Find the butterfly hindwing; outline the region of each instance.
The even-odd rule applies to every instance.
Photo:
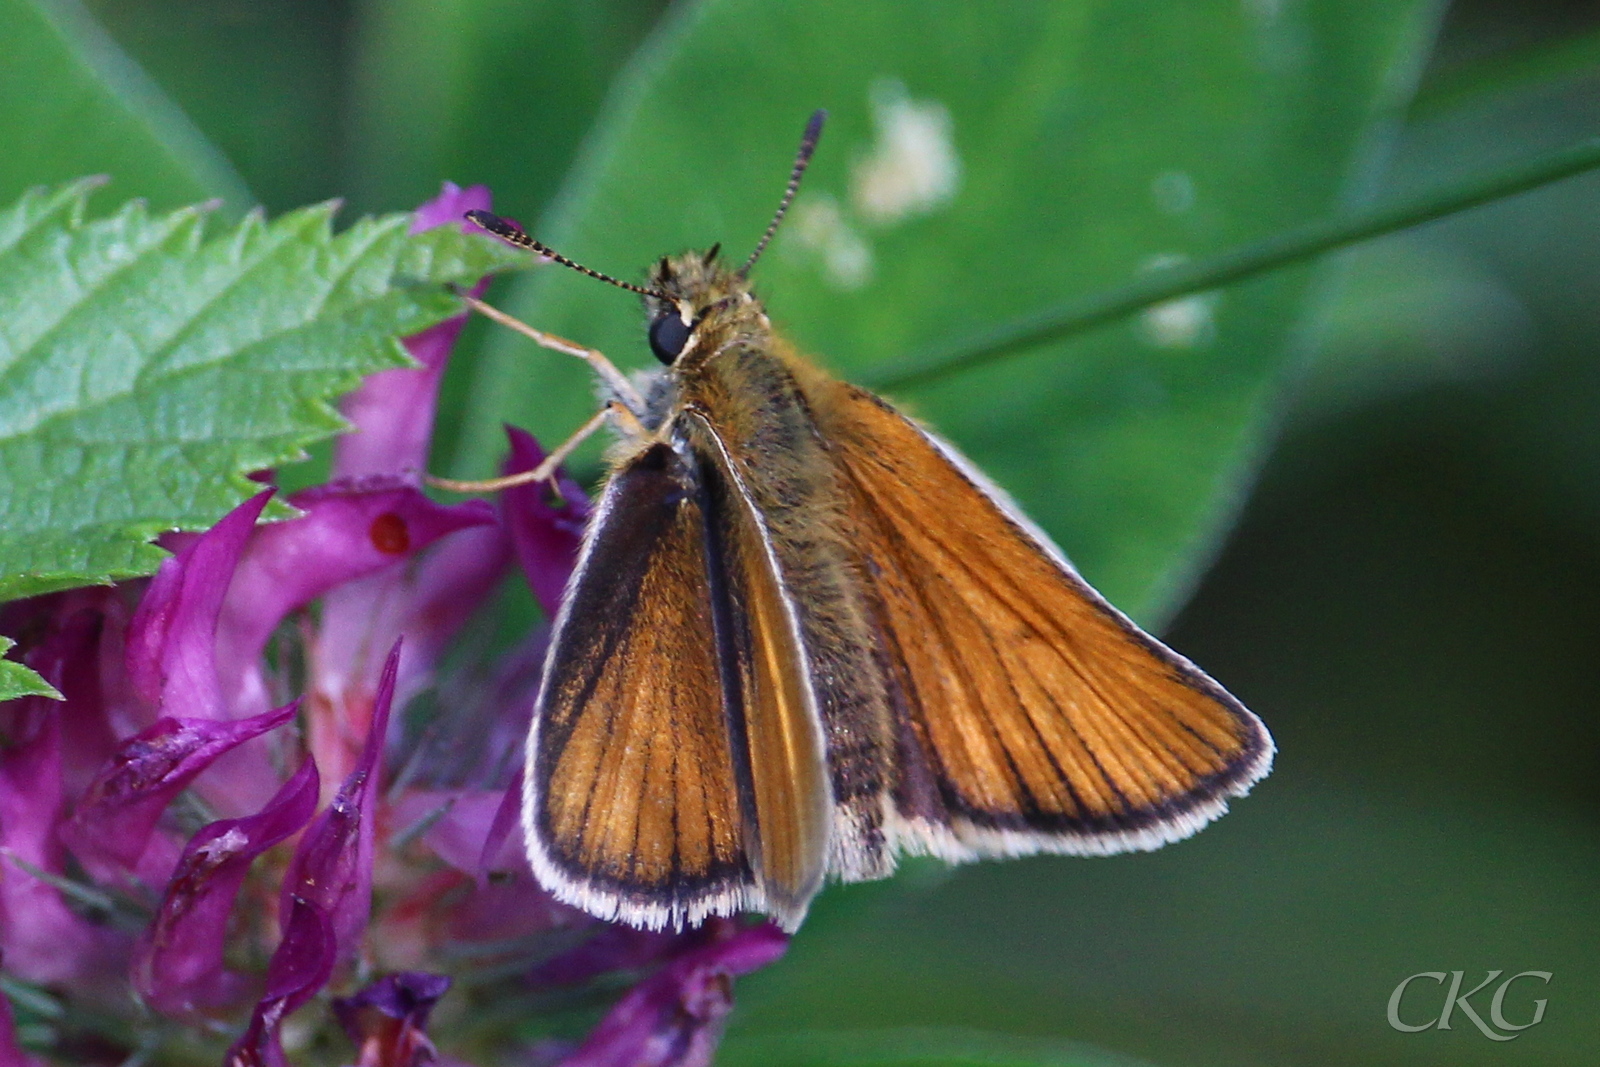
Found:
[[[748,787],[760,841],[759,875],[768,913],[787,925],[797,926],[810,900],[821,885],[829,845],[832,804],[821,724],[797,607],[783,579],[766,520],[752,500],[716,429],[701,417],[686,418],[699,467],[706,513],[710,518],[707,543],[726,691],[734,696],[736,734],[748,754]]]
[[[1270,767],[1271,741],[1260,721],[1192,664],[1140,630],[1082,581],[1053,545],[958,453],[869,393],[842,383],[831,383],[814,404],[853,503],[866,578],[900,727],[893,796],[896,844],[906,852],[929,852],[953,859],[1046,852],[1090,854],[1149,848],[1186,836],[1223,811],[1226,797],[1242,793]]]

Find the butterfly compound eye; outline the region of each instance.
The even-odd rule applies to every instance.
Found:
[[[657,358],[664,364],[671,365],[684,350],[691,332],[691,326],[684,323],[679,315],[671,311],[654,320],[649,329],[648,336],[651,349]]]

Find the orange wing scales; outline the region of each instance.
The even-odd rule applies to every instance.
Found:
[[[1239,794],[1268,770],[1272,743],[1259,721],[1203,673],[1115,612],[960,456],[865,391],[830,381],[813,404],[852,497],[880,639],[893,666],[893,699],[905,720],[895,792],[901,848],[958,858],[1037,851],[1100,852],[1152,847],[1187,834],[1222,811],[1225,796]]]
[[[658,445],[617,474],[602,503],[609,521],[596,524],[562,618],[557,624],[530,746],[524,817],[536,870],[545,884],[571,903],[643,925],[677,925],[694,915],[757,905],[740,806],[737,761],[726,718],[705,569],[703,517],[681,481],[681,467],[669,449]]]
[[[1096,854],[1155,847],[1191,834],[1268,772],[1274,747],[1263,725],[1203,672],[1134,625],[1085,584],[1052,544],[961,455],[869,393],[826,378],[778,338],[742,272],[721,268],[711,254],[662,260],[646,293],[653,348],[671,363],[632,397],[619,460],[593,517],[552,638],[528,743],[522,814],[534,874],[558,898],[600,916],[650,928],[681,927],[709,916],[761,909],[794,930],[825,874],[850,882],[888,875],[900,851],[960,859],[1045,852]],[[690,307],[698,314],[676,346],[658,344],[657,327]]]
[[[894,867],[883,831],[885,785],[892,771],[894,718],[886,694],[885,664],[874,640],[850,525],[849,500],[842,495],[833,455],[819,433],[804,385],[794,377],[791,365],[764,346],[729,344],[683,380],[683,409],[696,446],[739,491],[737,495],[750,512],[749,525],[761,527],[772,557],[771,580],[767,601],[794,617],[799,665],[811,690],[808,726],[821,732],[827,778],[816,792],[830,794],[827,873],[850,881],[886,876]]]

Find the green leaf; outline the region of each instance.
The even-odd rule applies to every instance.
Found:
[[[877,1030],[829,1032],[807,1031],[795,1034],[750,1036],[730,1035],[719,1051],[718,1067],[741,1067],[746,1064],[764,1067],[1144,1067],[1144,1062],[1120,1056],[1077,1042],[1015,1036],[962,1028],[902,1027]]]
[[[660,254],[723,241],[735,257],[752,247],[776,204],[800,128],[814,105],[830,109],[829,128],[792,214],[754,276],[778,326],[829,369],[858,379],[955,338],[977,336],[1066,301],[1127,284],[1165,263],[1195,262],[1325,216],[1353,198],[1350,176],[1370,170],[1384,120],[1402,105],[1435,24],[1436,4],[1411,0],[1357,9],[1328,0],[1288,4],[1085,3],[981,6],[919,2],[786,4],[770,0],[711,0],[681,9],[642,50],[616,90],[563,197],[535,233],[581,263],[630,278]],[[1157,309],[1089,335],[1048,345],[894,397],[946,433],[1027,507],[1114,602],[1148,619],[1168,610],[1231,517],[1270,431],[1312,277],[1303,266]],[[455,469],[488,474],[502,418],[558,440],[588,414],[590,389],[579,367],[499,334],[480,371]],[[636,306],[617,291],[551,267],[527,280],[509,308],[540,327],[601,348],[624,365],[650,365]]]
[[[460,310],[444,283],[464,282],[524,260],[496,241],[448,227],[408,235],[409,214],[362,220],[336,237],[331,231],[332,204],[296,211],[269,223],[253,214],[231,231],[206,239],[200,207],[154,216],[136,201],[106,219],[82,220],[87,182],[30,193],[0,216],[0,305],[12,309],[0,323],[0,600],[147,573],[164,557],[148,540],[165,529],[206,527],[258,487],[245,473],[297,459],[306,444],[337,432],[345,425],[330,402],[372,371],[406,364],[397,340]]]
[[[1391,800],[1364,780],[1281,771],[1219,823],[1189,841],[1150,853],[1091,860],[1049,857],[956,867],[941,883],[916,888],[892,883],[829,887],[780,963],[739,980],[729,1041],[803,1032],[816,1021],[853,1031],[936,1024],[1037,1036],[1063,1034],[1164,1064],[1353,1067],[1446,1063],[1454,1067],[1545,1067],[1600,1063],[1600,1035],[1586,1014],[1548,1018],[1538,1046],[1513,1057],[1472,1029],[1446,1057],[1418,1056],[1412,1034],[1396,1033],[1385,1022],[1385,1001],[1402,977],[1439,966],[1425,960],[1464,958],[1480,980],[1498,957],[1555,974],[1549,1008],[1600,998],[1592,948],[1600,930],[1592,889],[1600,848],[1588,817],[1551,817],[1552,806],[1521,805],[1492,794],[1466,803],[1438,789],[1418,801]],[[1296,663],[1298,670],[1324,679],[1330,672]],[[770,1062],[742,1056],[719,1067]],[[1517,1005],[1528,1018],[1530,994]]]
[[[253,201],[229,163],[199,134],[185,116],[103,32],[74,0],[0,0],[0,145],[0,203],[8,203],[36,184],[63,182],[90,172],[112,175],[122,196],[146,196],[156,208],[166,209],[209,197],[220,197],[237,212]]]
[[[35,672],[22,664],[10,660],[0,659],[0,702],[26,696],[46,696],[56,700],[64,699],[58,691]],[[0,635],[0,657],[4,656],[16,643],[11,639]]]
[[[1506,96],[1534,91],[1548,92],[1555,87],[1592,78],[1600,57],[1600,28],[1584,27],[1555,37],[1475,56],[1431,69],[1421,84],[1410,109],[1411,121],[1424,120],[1466,108],[1485,105],[1493,99],[1503,103]]]

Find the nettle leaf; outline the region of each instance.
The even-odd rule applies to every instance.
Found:
[[[298,459],[307,444],[344,428],[331,402],[368,373],[408,362],[397,340],[460,311],[445,283],[468,282],[488,272],[527,264],[527,257],[483,236],[445,227],[412,236],[409,213],[362,220],[335,236],[332,203],[303,209],[269,222],[256,214],[224,232],[207,237],[204,206],[154,216],[136,201],[108,217],[85,220],[84,201],[93,180],[49,190],[34,190],[0,214],[0,537],[0,600],[149,573],[164,556],[149,540],[164,530],[204,528],[256,489],[246,473]]]

